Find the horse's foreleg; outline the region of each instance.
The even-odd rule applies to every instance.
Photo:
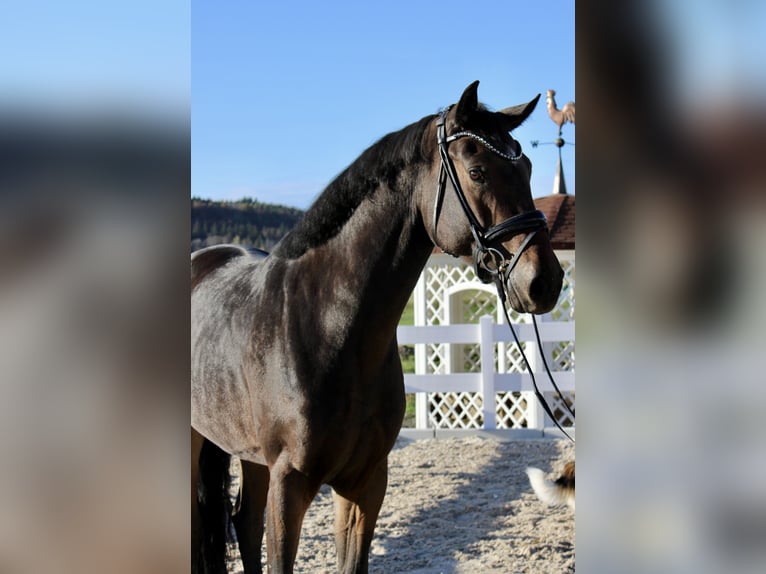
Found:
[[[302,522],[309,505],[318,491],[319,485],[312,484],[306,475],[298,471],[285,460],[280,459],[270,470],[267,513],[267,541],[269,574],[291,574],[297,552]]]
[[[264,531],[264,511],[266,506],[269,482],[269,472],[266,466],[245,461],[241,461],[242,468],[241,501],[239,512],[233,517],[240,552],[245,574],[262,573],[261,558],[261,550]]]
[[[363,488],[358,491],[340,493],[334,489],[335,517],[335,533],[339,572],[343,574],[366,574],[368,570],[369,553],[377,519],[384,497],[387,484],[387,460],[383,460]]]
[[[201,563],[202,527],[199,506],[197,495],[199,475],[199,459],[204,441],[204,437],[198,433],[193,429],[191,429],[191,572],[195,574],[201,570]]]

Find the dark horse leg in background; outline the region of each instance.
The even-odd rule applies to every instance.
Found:
[[[191,441],[192,469],[191,477],[192,499],[192,526],[191,530],[192,548],[192,571],[207,574],[226,574],[226,535],[232,510],[228,495],[230,455],[192,429]],[[202,497],[197,496],[198,486],[202,491]]]
[[[261,558],[261,551],[264,532],[264,519],[269,483],[269,472],[266,466],[245,461],[241,461],[241,499],[239,511],[233,517],[240,552],[245,572],[258,574],[262,573]]]
[[[205,439],[197,432],[192,427],[191,432],[191,565],[192,573],[196,574],[203,571],[201,564],[202,530],[203,529],[198,499],[199,460],[203,444]]]
[[[204,504],[200,504],[198,497],[198,482],[200,478],[200,461],[204,446],[206,458],[213,450],[220,450],[198,433],[192,429],[191,444],[192,448],[191,465],[191,556],[192,572],[202,574],[212,571],[225,573],[225,536],[226,528],[225,515],[229,510],[226,487],[228,483],[228,475],[222,472],[228,472],[228,458],[219,456],[223,451],[214,453],[213,458],[220,458],[221,465],[217,467],[218,482],[206,476],[202,477],[203,484],[207,483],[208,493]],[[232,518],[235,528],[241,557],[245,572],[261,574],[261,549],[264,531],[264,516],[269,480],[268,467],[241,460],[241,497],[239,510]],[[207,507],[209,514],[216,514],[208,528],[213,525],[221,526],[214,532],[203,529],[201,512]],[[213,468],[209,459],[202,464],[204,471]],[[210,507],[218,508],[218,512],[209,512]]]

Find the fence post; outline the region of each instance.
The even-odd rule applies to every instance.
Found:
[[[494,430],[496,426],[495,383],[495,362],[493,328],[493,320],[491,316],[487,315],[482,315],[479,320],[480,336],[481,370],[481,382],[483,425],[484,429]]]
[[[534,429],[544,429],[546,426],[547,416],[543,408],[534,391],[521,393],[526,396],[528,406],[526,416],[527,424],[527,428]],[[538,382],[542,379],[538,376],[541,370],[541,362],[540,353],[542,352],[535,340],[526,341],[522,340],[522,344],[526,343],[524,346],[527,359],[529,372],[533,373]]]
[[[417,326],[425,326],[427,323],[426,316],[427,302],[426,277],[428,264],[421,273],[414,291],[414,324]],[[420,392],[415,394],[416,417],[415,428],[420,429],[424,429],[428,428],[428,393]],[[415,344],[414,348],[415,356],[415,373],[419,375],[427,374],[427,344]]]

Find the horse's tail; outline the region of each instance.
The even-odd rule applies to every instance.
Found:
[[[544,472],[538,468],[530,467],[526,469],[530,482],[535,493],[540,500],[549,505],[561,505],[566,504],[575,510],[575,462],[567,462],[561,475],[554,481],[546,479]]]
[[[226,574],[226,551],[227,535],[231,518],[231,503],[229,494],[230,478],[229,471],[230,455],[211,442],[206,439],[202,448],[199,461],[199,509],[202,529],[202,561],[204,565],[202,571],[206,574]]]

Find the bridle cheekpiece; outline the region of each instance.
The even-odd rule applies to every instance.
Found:
[[[468,221],[476,246],[474,250],[474,264],[477,277],[484,283],[497,282],[507,282],[509,277],[519,258],[537,232],[547,227],[547,219],[541,211],[537,210],[522,213],[505,220],[487,229],[482,226],[470,206],[458,180],[454,165],[448,153],[449,143],[463,137],[468,137],[478,142],[493,153],[506,160],[515,162],[523,156],[520,144],[516,154],[507,154],[497,148],[484,138],[470,131],[459,131],[447,137],[446,132],[446,120],[450,107],[442,111],[437,120],[437,140],[440,157],[440,165],[433,216],[433,228],[432,237],[436,243],[438,221],[448,176]],[[509,254],[501,244],[504,240],[522,233],[527,234],[514,255]]]

